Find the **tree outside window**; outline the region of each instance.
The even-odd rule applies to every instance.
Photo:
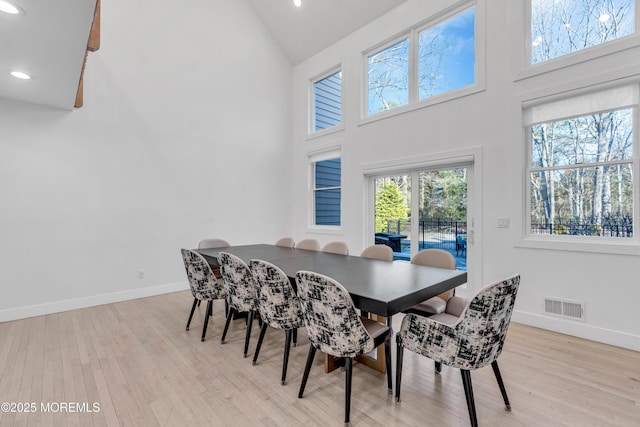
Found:
[[[634,33],[634,0],[531,0],[531,63],[536,64],[590,47],[599,45]]]
[[[420,100],[450,92],[474,84],[476,80],[475,69],[475,5],[422,29],[416,28],[419,32],[412,32],[404,38],[387,47],[367,56],[368,73],[367,114],[371,115],[416,102]],[[417,46],[415,52],[409,47],[413,45]]]
[[[628,108],[536,124],[531,127],[530,195],[531,199],[531,234],[581,235],[607,237],[633,237],[633,193],[634,181],[632,172],[633,154],[633,109]]]

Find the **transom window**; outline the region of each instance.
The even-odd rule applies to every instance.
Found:
[[[634,33],[635,9],[634,0],[530,0],[531,8],[531,64],[535,64],[624,37]]]
[[[412,29],[407,36],[383,48],[367,54],[367,114],[372,115],[472,85],[476,82],[475,65],[475,5],[451,14],[421,29]]]
[[[439,24],[421,31],[418,36],[418,74],[419,100],[473,84],[475,80],[475,8],[472,7],[454,16]]]
[[[579,236],[597,238],[632,238],[637,221],[634,211],[638,195],[637,160],[634,156],[637,151],[638,139],[634,132],[634,123],[637,119],[638,95],[638,85],[633,85],[536,106],[527,111],[530,135],[528,172],[529,176],[529,202],[530,206],[529,235]]]
[[[339,70],[314,82],[313,83],[313,121],[312,130],[316,132],[336,126],[342,123],[342,72]]]

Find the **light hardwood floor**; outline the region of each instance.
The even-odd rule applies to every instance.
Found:
[[[280,385],[284,332],[269,329],[256,367],[251,362],[259,330],[255,323],[249,358],[241,357],[245,329],[243,320],[232,321],[226,344],[219,344],[223,325],[222,302],[216,302],[206,341],[199,342],[205,305],[197,310],[189,332],[184,329],[193,297],[187,291],[0,324],[0,402],[12,402],[17,405],[34,402],[37,410],[31,413],[0,412],[0,426],[34,425],[217,426],[343,426],[344,372],[324,373],[322,356],[316,358],[303,399],[296,398],[309,344],[304,329],[299,332],[297,347],[292,347],[287,386]],[[472,372],[476,403],[480,426],[640,426],[640,353],[512,323],[499,363],[513,410],[506,413],[491,367]],[[384,375],[357,363],[354,367],[351,426],[467,426],[469,422],[459,370],[444,366],[441,376],[434,373],[432,361],[405,351],[402,399],[398,404],[387,392]],[[72,402],[76,411],[99,405],[99,412],[71,412],[60,405]],[[394,325],[397,330],[401,317],[395,316]]]

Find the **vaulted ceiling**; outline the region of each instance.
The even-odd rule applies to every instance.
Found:
[[[97,0],[9,0],[20,8],[20,13],[16,15],[0,12],[0,97],[72,110],[75,102]],[[247,0],[280,45],[292,64],[296,65],[408,0],[301,0],[301,7],[295,7],[292,0]],[[13,70],[23,71],[33,76],[31,81],[19,80],[9,74]],[[89,73],[85,79],[92,78]]]

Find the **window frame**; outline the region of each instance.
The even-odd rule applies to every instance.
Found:
[[[486,14],[486,3],[481,0],[462,0],[443,10],[389,38],[361,52],[362,73],[360,121],[357,125],[362,125],[415,110],[424,108],[480,92],[485,90]],[[475,82],[469,85],[419,100],[418,76],[418,41],[419,33],[440,24],[470,8],[475,8],[474,36],[475,54],[474,74]],[[392,109],[371,114],[368,111],[369,98],[368,93],[369,84],[368,73],[368,57],[386,49],[404,39],[408,40],[409,50],[408,103]]]
[[[619,254],[640,255],[640,175],[640,137],[638,133],[640,129],[640,80],[636,79],[616,84],[608,84],[581,90],[576,90],[566,93],[561,96],[548,96],[536,99],[530,102],[524,101],[522,105],[523,119],[524,144],[523,203],[524,211],[522,219],[522,227],[520,240],[516,243],[517,247]],[[555,118],[544,121],[546,122],[575,117],[580,117],[594,113],[632,108],[633,142],[633,158],[631,162],[633,177],[633,237],[628,238],[587,236],[579,236],[556,234],[532,234],[531,229],[531,171],[540,169],[532,167],[531,160],[532,139],[531,128],[538,122],[527,118],[533,108],[564,101],[614,90],[626,86],[634,86],[633,105],[621,102],[616,108],[596,109],[591,109],[586,112],[581,112],[579,116],[569,114],[559,115]],[[569,169],[577,166],[571,165],[560,169]],[[591,163],[585,166],[592,166],[596,163]]]
[[[309,201],[308,231],[315,232],[332,233],[330,234],[341,233],[344,220],[343,209],[343,193],[344,184],[343,177],[342,154],[339,146],[330,146],[319,150],[313,151],[308,153],[308,171],[309,183],[308,187]],[[319,191],[330,189],[340,188],[340,225],[324,225],[316,223],[316,207],[315,198],[317,189],[315,179],[316,163],[337,158],[339,158],[341,163],[340,170],[340,187],[323,188]]]
[[[592,46],[536,64],[531,64],[531,52],[532,36],[531,31],[532,9],[532,0],[526,0],[522,2],[515,2],[513,6],[518,14],[523,17],[521,31],[516,32],[521,36],[518,49],[521,53],[516,75],[513,81],[519,81],[550,72],[615,54],[637,46],[640,42],[640,4],[635,4],[634,11],[634,32],[626,36],[597,45]]]
[[[344,121],[344,70],[342,64],[339,64],[321,73],[314,76],[309,79],[308,88],[308,105],[309,109],[308,114],[308,127],[307,131],[308,139],[312,139],[336,132],[344,130],[345,126]],[[340,99],[341,111],[340,110],[341,118],[340,123],[331,127],[316,131],[315,128],[315,114],[316,110],[315,99],[315,84],[320,81],[339,72],[341,73],[341,95]]]

